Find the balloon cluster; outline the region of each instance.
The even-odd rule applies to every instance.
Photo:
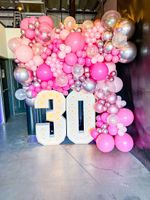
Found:
[[[67,95],[70,90],[78,91],[83,90],[94,94],[96,99],[95,110],[98,114],[96,124],[96,128],[91,131],[91,134],[96,141],[96,143],[99,149],[104,152],[108,152],[112,150],[115,144],[120,151],[131,151],[133,144],[132,138],[125,132],[127,131],[126,127],[132,123],[133,119],[133,115],[131,111],[125,108],[126,102],[121,99],[121,97],[115,94],[123,88],[123,82],[117,75],[116,67],[115,63],[119,62],[124,63],[132,62],[136,55],[136,48],[134,44],[128,41],[134,32],[134,23],[129,19],[121,18],[120,14],[116,11],[111,10],[105,13],[102,18],[94,21],[88,20],[84,21],[83,24],[77,24],[75,19],[70,16],[65,19],[63,25],[61,22],[58,28],[55,28],[51,17],[46,16],[26,18],[22,20],[20,27],[21,27],[21,38],[12,38],[9,42],[9,47],[15,55],[15,61],[18,65],[14,71],[14,78],[24,87],[16,91],[15,95],[17,99],[21,100],[25,99],[26,104],[30,106],[34,106],[34,101],[38,93],[42,90],[55,90],[64,94]]]

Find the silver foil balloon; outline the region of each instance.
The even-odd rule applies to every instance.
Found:
[[[131,42],[128,42],[127,45],[124,46],[120,51],[120,58],[119,62],[124,63],[128,63],[132,61],[136,57],[137,53],[137,49],[135,45]]]
[[[77,78],[78,78],[83,75],[84,71],[84,70],[83,66],[79,65],[75,65],[72,70],[73,75]]]
[[[88,78],[89,79],[84,80],[86,81],[82,83],[82,85],[84,89],[85,90],[89,92],[93,92],[95,90],[96,86],[95,80],[94,82],[93,80]]]
[[[17,91],[16,89],[15,95],[16,99],[20,100],[24,100],[26,97],[26,90],[24,89],[18,89]]]
[[[27,98],[26,97],[25,102],[28,106],[33,107],[34,106],[35,98]]]
[[[114,28],[117,22],[121,17],[120,13],[114,10],[110,10],[106,12],[102,17],[101,21],[103,22],[104,26],[110,28]]]
[[[29,76],[28,71],[24,68],[17,67],[14,71],[14,78],[15,78],[17,82],[22,83],[23,83],[28,80]]]
[[[104,47],[104,51],[107,53],[111,52],[114,47],[112,43],[112,42],[109,41],[105,43]]]
[[[119,20],[115,27],[114,32],[117,33],[121,33],[127,36],[128,39],[132,36],[135,30],[134,22],[130,19],[125,19],[123,18]]]
[[[102,36],[102,40],[105,41],[110,41],[111,40],[113,35],[112,32],[108,31],[107,31],[103,33]]]

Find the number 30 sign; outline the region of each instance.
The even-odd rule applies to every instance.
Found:
[[[90,129],[95,127],[95,111],[93,107],[95,102],[95,98],[93,94],[86,93],[82,92],[76,92],[74,91],[69,94],[65,100],[63,94],[56,91],[41,91],[37,96],[35,102],[35,108],[38,109],[44,108],[47,109],[46,114],[46,121],[48,122],[42,123],[36,123],[36,135],[38,142],[44,145],[54,145],[62,143],[65,139],[66,135],[69,139],[69,140],[76,144],[86,144],[90,143],[93,139],[90,135]],[[50,134],[51,130],[51,122],[53,125],[53,134]],[[52,103],[52,109],[50,109],[49,103],[50,99]],[[66,112],[66,118],[62,115]]]

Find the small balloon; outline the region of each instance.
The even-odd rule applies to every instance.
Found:
[[[96,87],[96,82],[93,80],[88,78],[88,79],[85,80],[82,85],[85,91],[86,90],[88,92],[94,92],[94,91]]]
[[[79,65],[75,65],[72,69],[72,72],[74,76],[78,78],[83,75],[84,71],[84,70],[83,66]]]
[[[93,27],[93,22],[90,20],[85,20],[82,25],[83,29],[88,29]]]

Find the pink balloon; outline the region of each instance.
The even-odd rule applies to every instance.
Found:
[[[119,150],[123,152],[128,152],[132,150],[134,144],[133,141],[132,137],[127,133],[126,133],[122,136],[116,135],[115,138],[115,144],[118,150]]]
[[[44,22],[40,24],[39,31],[44,32],[51,32],[52,30],[51,26],[47,23]]]
[[[68,74],[72,72],[72,66],[68,65],[64,63],[63,70],[64,72]]]
[[[77,57],[75,53],[70,53],[66,55],[65,60],[66,64],[73,66],[74,65],[77,63]]]
[[[48,85],[49,84],[45,81],[41,82],[41,87],[44,89],[46,89]]]
[[[110,91],[113,92],[117,93],[117,92],[121,91],[121,90],[123,87],[123,81],[118,77],[114,77],[114,81],[110,82],[107,83],[108,86]]]
[[[72,52],[75,52],[83,49],[85,44],[85,42],[84,37],[80,34],[82,33],[76,32],[72,32],[66,37],[65,42],[66,45],[71,47]]]
[[[107,119],[109,115],[107,112],[104,112],[101,116],[101,120],[105,123],[107,123]]]
[[[114,146],[114,139],[111,135],[107,134],[101,134],[101,136],[100,134],[96,140],[96,144],[98,149],[103,152],[111,152],[113,150]]]
[[[121,123],[125,126],[130,126],[128,125],[132,124],[133,120],[134,120],[134,116],[132,111],[126,108],[121,108],[117,114],[120,124]]]
[[[108,127],[108,131],[110,135],[117,135],[118,131],[118,128],[117,127],[113,125],[109,125]]]
[[[65,40],[67,36],[68,36],[70,32],[67,30],[65,29],[61,31],[60,34],[60,38],[63,40]]]
[[[16,49],[15,54],[17,59],[22,62],[25,63],[29,61],[33,58],[33,54],[32,50],[29,46],[25,45],[22,45]]]
[[[93,139],[96,140],[96,139],[99,135],[99,134],[95,128],[91,130],[90,133]]]
[[[35,35],[35,31],[30,29],[27,29],[25,33],[25,36],[30,39],[32,39],[30,40],[34,39]]]
[[[48,80],[52,79],[52,74],[51,70],[49,66],[45,64],[43,64],[39,66],[36,72],[36,74],[39,80],[40,79],[42,81],[50,81]]]
[[[35,24],[35,23],[37,20],[38,19],[34,16],[33,16],[29,18],[29,23],[34,24]]]
[[[109,73],[113,72],[111,71],[116,71],[116,65],[114,63],[110,62],[111,63],[104,63],[107,65]]]
[[[25,18],[21,21],[20,28],[23,30],[27,30],[28,28],[29,22],[29,18]]]
[[[15,51],[21,44],[21,39],[19,38],[13,38],[8,41],[8,46],[11,51]]]
[[[54,23],[51,17],[47,16],[40,16],[42,17],[38,17],[40,18],[38,19],[40,23],[46,22],[49,26],[53,28],[54,27]]]
[[[99,62],[99,63],[94,64],[91,68],[91,75],[93,79],[98,81],[103,80],[105,80],[107,75],[108,75],[108,69],[106,64],[102,63]]]

